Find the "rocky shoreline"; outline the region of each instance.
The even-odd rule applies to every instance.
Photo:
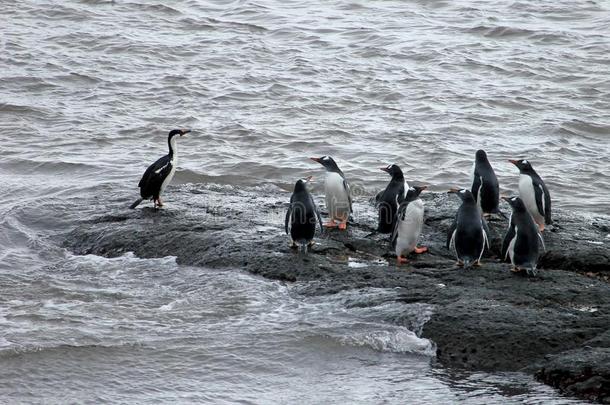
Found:
[[[309,255],[302,257],[288,247],[288,238],[283,232],[283,218],[290,194],[274,188],[240,189],[229,186],[196,184],[172,187],[167,196],[168,207],[160,211],[148,207],[130,211],[128,197],[109,209],[100,201],[90,208],[104,213],[91,220],[84,221],[64,237],[63,245],[78,254],[93,254],[112,257],[131,251],[141,257],[177,256],[177,263],[218,268],[240,268],[267,278],[288,281],[317,281],[308,284],[303,293],[313,295],[332,294],[345,289],[375,287],[399,289],[401,302],[431,304],[435,308],[430,320],[424,325],[421,335],[434,341],[437,347],[436,359],[444,366],[489,371],[524,371],[570,395],[610,405],[610,220],[606,218],[588,218],[559,210],[554,213],[555,224],[544,233],[547,251],[541,259],[537,278],[511,274],[509,263],[501,263],[497,257],[507,222],[500,220],[490,222],[492,250],[486,254],[483,267],[464,270],[454,266],[455,258],[445,247],[446,233],[459,203],[458,199],[442,193],[425,193],[426,215],[421,244],[429,247],[429,253],[410,258],[412,264],[397,268],[385,235],[375,235],[375,209],[362,198],[354,201],[355,219],[346,232],[333,230],[320,237]],[[397,313],[392,322],[409,327],[409,315]]]

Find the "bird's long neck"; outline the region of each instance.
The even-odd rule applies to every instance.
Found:
[[[169,153],[170,158],[178,157],[177,156],[177,147],[176,138],[175,136],[168,139]]]

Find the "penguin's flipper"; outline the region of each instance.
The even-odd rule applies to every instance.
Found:
[[[490,249],[490,245],[489,238],[490,233],[489,228],[487,222],[484,218],[485,217],[481,217],[482,228],[483,230],[484,235],[485,243],[486,244],[488,249]]]
[[[285,233],[288,234],[289,234],[289,226],[291,221],[292,207],[292,203],[291,203],[288,208],[285,218]]]
[[[546,248],[544,240],[541,233],[539,231],[537,234],[540,241],[542,245],[544,253],[545,251],[546,253]]]
[[[399,223],[404,217],[408,204],[408,202],[404,202],[399,205],[399,206],[394,219],[393,224],[393,228],[390,240],[391,242],[392,247],[394,247],[398,236],[398,229]]]
[[[405,181],[400,187],[398,191],[397,198],[397,204],[399,204],[403,202],[406,198],[408,189],[409,189],[407,182]]]
[[[457,214],[456,217],[453,222],[448,231],[446,243],[446,247],[449,249],[454,240],[454,234],[457,227]]]
[[[343,182],[343,187],[347,194],[349,206],[349,210],[350,214],[353,213],[352,202],[350,187],[346,179],[344,177]]]
[[[544,189],[541,183],[535,182],[533,182],[534,193],[535,195],[535,200],[538,212],[543,216],[546,217],[545,204],[546,199]]]
[[[508,254],[509,246],[512,241],[515,237],[516,235],[515,226],[513,222],[511,216],[509,227],[505,236],[503,240],[501,251],[501,257],[503,261],[506,261]]]
[[[482,185],[481,178],[478,174],[475,168],[473,179],[471,191],[474,198],[474,199],[480,203],[478,200],[479,189],[480,189]]]
[[[312,205],[314,208],[316,217],[318,221],[320,228],[320,232],[323,233],[324,229],[322,220],[321,215],[319,209],[311,195],[309,195],[310,200]]]
[[[550,194],[545,184],[543,183],[541,184],[544,195],[544,204],[545,208],[544,215],[546,224],[552,224],[551,211],[551,201]]]

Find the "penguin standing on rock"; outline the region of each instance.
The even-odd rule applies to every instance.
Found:
[[[391,239],[397,258],[397,264],[406,263],[407,259],[406,256],[412,252],[419,254],[429,251],[427,247],[416,247],[421,233],[424,219],[424,206],[420,196],[421,192],[427,188],[427,186],[416,186],[408,189],[405,200],[399,206]]]
[[[536,172],[529,161],[524,159],[520,160],[508,160],[518,168],[520,172],[519,183],[519,195],[527,210],[533,218],[541,232],[544,231],[546,225],[552,224],[551,213],[551,199],[550,194],[544,182]]]
[[[176,140],[178,136],[183,136],[191,131],[189,130],[175,129],[169,132],[168,139],[169,153],[159,159],[147,168],[142,177],[138,185],[140,189],[140,198],[133,203],[130,207],[132,209],[136,208],[142,201],[152,199],[154,203],[155,208],[164,206],[161,200],[161,196],[165,189],[172,179],[175,173],[178,158]]]
[[[331,156],[324,156],[319,158],[312,157],[311,160],[315,161],[324,166],[326,170],[325,185],[325,199],[329,217],[329,221],[323,225],[330,228],[338,227],[341,231],[347,229],[347,222],[352,211],[352,203],[349,185],[343,173],[339,168]]]
[[[301,252],[307,253],[307,248],[312,245],[316,227],[316,222],[320,223],[320,228],[322,231],[322,220],[318,209],[311,195],[308,191],[306,184],[312,180],[311,176],[305,179],[300,179],[296,182],[293,193],[290,200],[290,204],[285,219],[285,232],[291,236],[291,247],[295,248],[298,247]]]
[[[503,197],[503,199],[509,203],[512,208],[512,213],[510,219],[509,227],[503,241],[502,248],[502,257],[504,261],[509,257],[512,264],[512,272],[518,272],[524,270],[529,274],[536,275],[536,268],[539,255],[539,242],[544,250],[544,242],[537,226],[528,212],[521,198],[517,197]]]
[[[454,247],[457,259],[457,265],[466,268],[473,266],[480,266],[480,261],[486,245],[489,249],[489,230],[481,212],[470,190],[453,188],[448,192],[457,194],[463,202],[457,212],[455,219],[448,232],[446,246],[450,249],[452,245]]]
[[[398,165],[393,164],[386,167],[382,167],[381,170],[386,172],[392,177],[385,190],[378,194],[376,198],[379,212],[377,231],[381,233],[390,233],[394,229],[396,214],[400,204],[405,198],[409,187],[405,179],[402,171]]]
[[[475,200],[481,209],[485,217],[489,217],[493,214],[503,215],[499,209],[499,184],[497,178],[484,150],[477,150],[475,157],[475,161],[473,165],[473,179],[471,191]]]

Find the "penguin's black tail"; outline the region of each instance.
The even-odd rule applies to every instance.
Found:
[[[140,198],[135,201],[135,202],[131,204],[129,208],[132,209],[134,209],[145,199],[141,198]]]
[[[473,263],[471,259],[465,259],[463,260],[464,264],[464,269],[467,269],[471,267]]]
[[[299,252],[299,254],[304,255],[306,255],[308,252],[308,241],[303,239],[298,241],[297,241]]]

